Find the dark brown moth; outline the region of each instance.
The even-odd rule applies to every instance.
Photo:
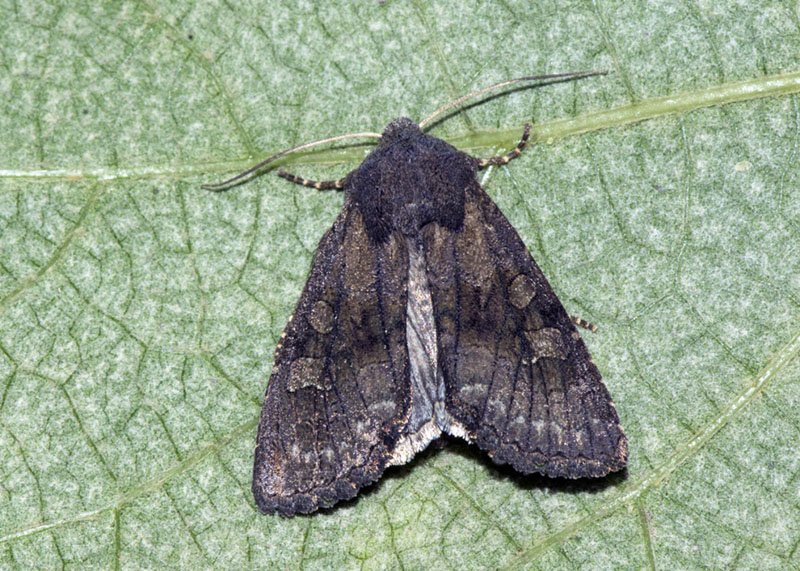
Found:
[[[258,509],[287,516],[311,512],[355,496],[360,489],[378,480],[388,466],[403,464],[443,433],[461,437],[483,449],[497,464],[509,464],[520,472],[567,478],[600,477],[626,466],[628,442],[609,394],[575,326],[513,227],[480,185],[475,175],[480,167],[506,163],[519,155],[529,137],[528,125],[518,146],[505,156],[481,160],[464,153],[420,129],[431,117],[419,124],[407,118],[394,119],[379,136],[379,144],[360,166],[340,181],[314,182],[280,171],[285,178],[315,188],[341,188],[346,193],[343,209],[319,243],[305,288],[278,345],[258,428],[252,488]],[[262,166],[211,188],[221,188]]]

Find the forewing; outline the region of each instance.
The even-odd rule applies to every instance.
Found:
[[[259,510],[287,515],[310,512],[354,496],[360,488],[378,479],[386,466],[391,452],[408,420],[410,398],[405,330],[407,258],[404,240],[391,236],[379,247],[369,240],[359,211],[348,199],[339,217],[320,242],[305,289],[277,347],[275,361],[260,418],[255,455],[253,491]]]
[[[476,181],[468,190],[463,228],[452,232],[432,223],[425,231],[426,252],[449,420],[448,432],[467,438],[489,453],[496,463],[508,463],[523,473],[537,472],[553,477],[598,477],[623,468],[627,461],[627,442],[613,403],[597,369],[570,318],[512,226]]]

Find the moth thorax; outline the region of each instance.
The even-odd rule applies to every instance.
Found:
[[[419,202],[408,202],[401,205],[398,209],[395,215],[395,227],[406,236],[415,236],[423,226],[437,219],[434,207],[429,201],[421,201]]]

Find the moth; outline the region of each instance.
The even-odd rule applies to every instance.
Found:
[[[519,472],[566,478],[601,477],[627,464],[627,440],[609,394],[573,322],[511,224],[480,185],[475,174],[481,167],[506,164],[520,154],[531,133],[527,124],[518,147],[503,156],[479,160],[424,132],[422,127],[444,111],[470,97],[522,80],[585,76],[592,72],[515,79],[471,94],[437,111],[419,124],[405,117],[393,120],[378,137],[378,145],[357,168],[339,181],[312,181],[281,171],[277,173],[293,182],[319,189],[342,189],[345,194],[344,207],[317,247],[305,288],[277,346],[258,428],[252,487],[256,505],[263,512],[290,516],[309,513],[355,496],[360,489],[378,480],[388,466],[404,464],[443,433],[461,437],[483,449],[497,464],[510,464]],[[223,189],[286,153],[350,135],[307,144],[279,153],[231,180],[206,188]]]

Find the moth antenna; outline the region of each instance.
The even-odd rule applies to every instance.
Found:
[[[579,78],[600,75],[606,75],[608,72],[604,70],[587,70],[583,71],[522,77],[509,80],[472,92],[457,99],[449,103],[438,109],[419,123],[420,129],[437,117],[446,111],[461,104],[466,101],[484,94],[488,92],[521,82],[554,79]]]
[[[251,167],[237,175],[229,179],[219,183],[213,184],[204,184],[200,186],[206,190],[221,191],[227,189],[230,185],[259,170],[268,164],[288,154],[320,145],[341,140],[355,138],[375,138],[380,139],[381,135],[376,133],[368,132],[362,132],[337,136],[311,142],[302,144],[280,152]]]

